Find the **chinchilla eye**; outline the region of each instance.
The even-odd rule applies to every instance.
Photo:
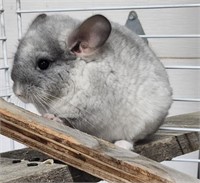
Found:
[[[37,65],[40,70],[44,70],[48,69],[49,65],[50,65],[50,61],[46,59],[39,59],[37,63]]]

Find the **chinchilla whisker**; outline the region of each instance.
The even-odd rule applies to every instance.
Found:
[[[44,110],[45,111],[47,111],[47,107],[45,106],[44,101],[38,96],[40,95],[34,95],[33,93],[34,98],[37,104],[38,102]]]
[[[63,102],[60,98],[52,95],[46,92],[41,89],[40,89],[43,94],[44,92],[45,96],[43,96],[44,101],[53,101],[55,99],[59,101]],[[99,120],[94,116],[95,115],[90,112],[84,109],[78,108],[80,107],[75,106],[69,102],[65,102],[68,104],[77,109],[81,112],[82,115],[84,115],[84,111],[85,112],[91,116],[92,116],[93,120]],[[86,121],[86,119],[82,119],[85,121],[89,124],[89,121]],[[58,114],[62,114],[61,113],[57,111]],[[90,125],[92,125],[91,123]],[[48,96],[50,97],[47,97]],[[54,99],[51,99],[52,98]]]
[[[37,95],[38,97],[35,96],[35,98],[43,107],[43,109],[44,107],[47,112],[47,110],[45,106],[46,105],[47,105],[46,101],[43,99],[46,97],[42,97],[39,95]],[[69,122],[70,125],[75,129],[77,129],[73,124],[70,119],[66,118],[63,118],[68,122]],[[52,108],[54,112],[55,110],[55,113],[60,114],[60,113],[57,109],[53,108]],[[79,134],[79,131],[78,132]]]
[[[48,110],[46,109],[48,108],[44,106],[48,106],[48,103],[46,101],[46,97],[38,95],[37,96],[39,102],[40,100],[40,104],[44,107],[42,108],[45,108],[46,113]],[[56,109],[53,108],[53,109],[56,113]]]
[[[46,103],[45,100],[44,101],[41,97],[40,99],[37,98],[39,103],[45,108],[45,105],[42,103]],[[72,124],[70,120],[66,118],[63,118],[67,121],[68,121],[73,128],[76,129],[76,127]],[[54,111],[56,112],[54,113],[58,113],[58,112],[54,107],[53,110]],[[47,110],[46,109],[46,111],[47,111]]]
[[[37,95],[39,97],[36,97],[38,102],[42,105],[43,109],[44,107],[47,112],[47,108],[46,110],[45,105],[47,105],[46,99],[47,100],[51,100],[47,98],[49,97]],[[53,107],[51,107],[53,111],[57,114],[62,115],[62,113],[55,108]],[[66,120],[75,128],[71,121],[69,120],[71,119],[63,118]],[[81,119],[84,121],[89,122],[85,120],[87,119]]]
[[[39,95],[40,94],[37,94],[37,98],[40,103],[47,113],[48,113],[48,110],[46,106],[48,106],[48,103],[45,101],[48,100],[47,97]],[[56,109],[52,107],[52,109],[56,112],[54,113],[58,113],[57,109]]]

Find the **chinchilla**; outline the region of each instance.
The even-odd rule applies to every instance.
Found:
[[[172,102],[172,90],[169,83],[168,77],[163,65],[145,42],[137,35],[123,26],[110,21],[102,15],[95,15],[82,22],[65,15],[50,15],[42,14],[36,17],[19,43],[15,56],[11,76],[14,82],[13,89],[15,94],[23,101],[27,103],[33,103],[39,112],[43,115],[47,113],[53,114],[72,127],[87,133],[112,142],[123,140],[134,142],[147,136],[155,132],[163,122],[167,114]]]

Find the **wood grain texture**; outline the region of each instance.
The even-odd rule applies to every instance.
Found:
[[[157,133],[150,137],[136,143],[135,147],[135,151],[139,154],[159,162],[167,160],[170,160],[175,157],[189,153],[195,151],[199,149],[199,143],[200,141],[199,134],[194,132],[180,132],[162,131],[158,131]]]
[[[167,127],[171,127],[188,128],[200,128],[200,112],[195,112],[193,113],[185,114],[169,117],[166,119],[164,126]]]
[[[149,158],[159,162],[166,160],[170,160],[175,157],[189,153],[200,149],[200,134],[197,132],[171,131],[167,131],[159,130],[157,133],[150,137],[136,143],[135,150],[138,153]],[[166,118],[165,122],[163,126],[163,127],[167,127],[186,128],[194,128],[199,129],[200,127],[200,112],[194,112],[196,113],[191,113],[187,114],[174,116]]]
[[[96,182],[100,180],[96,177],[67,165],[66,165],[61,162],[57,160],[54,160],[54,164],[50,165],[46,168],[44,168],[44,166],[45,165],[41,164],[52,157],[50,157],[38,151],[34,150],[30,148],[19,149],[21,150],[10,151],[5,153],[1,153],[0,155],[1,159],[0,161],[5,163],[0,163],[0,182],[3,183],[28,183],[26,182],[32,183],[36,183],[34,182],[40,183],[49,182],[47,183],[64,182]],[[32,171],[33,172],[29,172],[30,171],[30,167],[26,166],[28,162],[32,162],[35,158],[39,164],[37,167],[31,167]],[[17,160],[15,159],[21,160],[25,160],[25,162],[17,164],[11,164],[12,160]],[[16,171],[16,167],[18,167],[16,173],[13,173],[14,168]],[[25,172],[28,172],[28,173],[25,174]]]
[[[0,158],[0,169],[1,167],[0,176],[0,182],[3,183],[14,183],[37,182],[41,182],[39,183],[46,182],[72,182],[73,180],[70,174],[65,172],[70,171],[66,169],[69,168],[65,165],[57,164],[49,165],[51,164],[44,164],[41,162],[34,162],[38,164],[38,166],[32,166],[28,167],[27,164],[31,162],[24,160],[19,163],[12,164],[14,163],[11,162],[15,159],[7,158]]]
[[[163,182],[167,183],[178,182],[199,182],[199,181],[162,165],[137,154],[117,147],[107,142],[79,131],[48,120],[8,103],[1,99],[0,102],[0,110],[1,132],[2,134],[19,141],[50,156],[91,174],[98,177],[109,181],[122,182]]]

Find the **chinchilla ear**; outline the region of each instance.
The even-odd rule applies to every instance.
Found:
[[[36,26],[39,24],[43,23],[46,19],[47,15],[45,14],[41,14],[37,16],[33,21],[31,25],[31,27]]]
[[[68,45],[71,52],[80,57],[87,57],[93,54],[97,50],[104,45],[110,34],[111,30],[111,25],[108,19],[105,17],[101,15],[95,15],[87,19],[74,30],[68,38]]]

